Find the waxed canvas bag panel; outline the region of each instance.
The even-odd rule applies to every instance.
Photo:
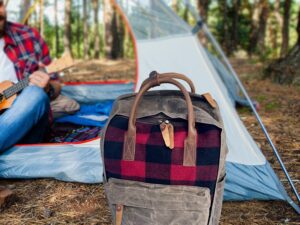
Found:
[[[105,184],[105,189],[114,218],[116,218],[116,205],[123,205],[122,225],[141,225],[158,225],[165,224],[176,225],[180,224],[199,225],[205,225],[208,223],[209,215],[209,209],[211,200],[208,188],[193,187],[191,186],[173,186],[167,185],[151,184],[140,182],[115,179],[109,179],[109,182]]]

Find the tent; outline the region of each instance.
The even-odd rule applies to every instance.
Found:
[[[193,29],[172,11],[165,2],[160,0],[154,1],[146,0],[112,1],[117,9],[122,15],[127,26],[130,30],[134,41],[137,66],[137,79],[135,84],[122,82],[67,85],[63,88],[63,93],[74,98],[81,103],[93,103],[104,100],[113,99],[123,94],[138,90],[143,80],[147,78],[151,71],[156,70],[161,73],[166,72],[175,72],[186,74],[194,82],[197,93],[203,93],[210,92],[220,106],[226,130],[229,152],[226,162],[227,174],[224,197],[225,200],[286,200],[300,214],[300,208],[291,199],[275,173],[257,145],[241,121],[235,109],[235,101],[246,101],[237,96],[238,90],[234,91],[240,83],[232,73],[232,69],[225,66],[200,43],[195,30],[203,28],[203,24],[198,22],[198,27]],[[48,144],[15,146],[0,156],[0,178],[27,178],[50,177],[62,180],[89,183],[98,183],[102,181],[102,165],[101,161],[99,139],[95,139],[80,143]],[[161,85],[162,89],[174,87],[167,85]],[[252,108],[254,108],[246,94],[246,99]]]

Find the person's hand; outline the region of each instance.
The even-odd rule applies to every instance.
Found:
[[[44,89],[47,93],[47,91],[49,88],[50,76],[46,73],[42,71],[38,70],[39,71],[36,71],[29,76],[29,85],[35,85],[39,87]],[[44,65],[42,64],[38,65],[41,67],[44,67]]]
[[[39,87],[44,89],[48,88],[49,83],[50,79],[49,75],[44,72],[40,71],[37,71],[35,72],[29,76],[29,84],[31,85],[35,85]]]

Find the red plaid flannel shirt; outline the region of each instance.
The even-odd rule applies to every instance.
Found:
[[[40,35],[36,30],[24,25],[8,22],[7,23],[5,29],[5,36],[4,34],[5,45],[4,50],[10,60],[13,62],[18,80],[20,80],[28,76],[37,70],[38,70],[39,66],[38,67],[39,62],[45,64],[43,65],[48,65],[51,61],[48,48],[45,42]],[[57,74],[51,75],[51,79],[57,79]]]

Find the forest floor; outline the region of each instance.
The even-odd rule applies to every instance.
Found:
[[[63,182],[45,179],[34,180],[4,181],[15,193],[16,197],[11,205],[0,212],[0,224],[101,224],[112,224],[102,185],[93,185]],[[260,115],[281,155],[292,178],[296,180],[296,189],[300,191],[300,110],[300,87],[278,85],[266,80],[261,80],[261,72],[263,68],[261,64],[250,63],[250,60],[234,59],[232,63],[241,77],[251,97],[261,103]],[[223,206],[221,224],[247,225],[258,224],[264,225],[275,224],[300,224],[300,218],[286,202],[278,201],[249,201],[245,202],[225,202]],[[134,62],[128,61],[111,62],[107,61],[93,61],[85,65],[81,65],[81,69],[74,70],[72,74],[65,74],[63,81],[74,81],[87,80],[87,75],[94,75],[88,80],[124,79],[128,78],[133,79],[135,72]],[[249,108],[240,108],[239,112],[243,121],[255,140],[261,148],[285,186],[288,186],[283,174],[257,123]]]

